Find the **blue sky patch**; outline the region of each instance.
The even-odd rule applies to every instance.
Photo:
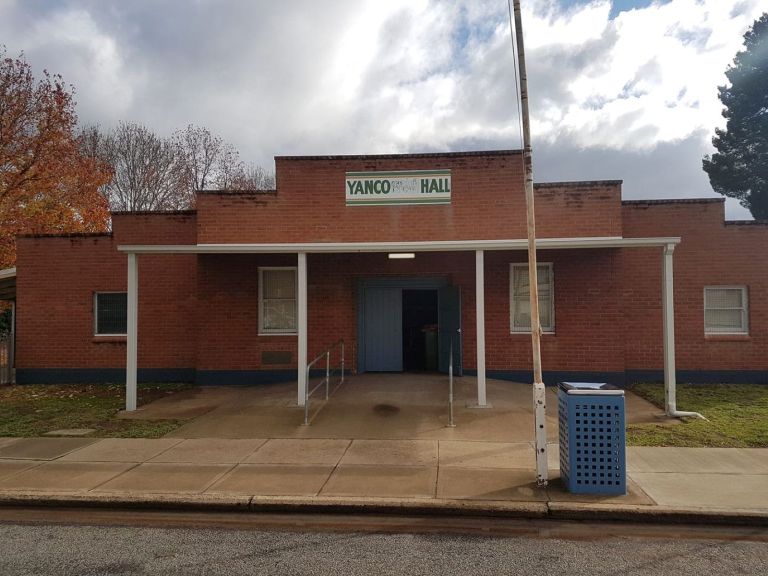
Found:
[[[621,12],[639,8],[644,8],[650,6],[653,2],[653,0],[613,0],[610,18],[613,19]],[[564,7],[569,7],[588,4],[592,0],[559,0]],[[660,3],[665,4],[672,0],[661,0]]]

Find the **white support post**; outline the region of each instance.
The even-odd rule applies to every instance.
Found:
[[[304,406],[306,401],[305,394],[308,386],[306,369],[307,365],[308,326],[307,319],[307,263],[305,251],[298,253],[298,260],[297,289],[298,293],[297,302],[297,334],[298,338],[297,353],[298,386],[297,393],[297,402],[299,406]]]
[[[669,244],[664,247],[662,261],[662,296],[663,332],[664,380],[667,414],[671,416],[676,409],[676,376],[675,353],[675,336],[673,288],[673,259],[674,245]]]
[[[484,251],[478,249],[475,253],[476,259],[476,354],[477,358],[476,362],[477,374],[477,407],[487,407],[486,387],[485,344],[485,313],[484,290]]]
[[[11,301],[11,313],[10,336],[9,361],[10,381],[12,384],[16,384],[15,373],[15,358],[16,336],[16,301]]]
[[[126,370],[126,411],[135,411],[137,406],[137,342],[138,320],[138,276],[137,255],[129,252],[128,257],[127,284],[127,347]]]

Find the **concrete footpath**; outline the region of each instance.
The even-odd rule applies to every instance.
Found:
[[[256,511],[297,510],[498,515],[525,517],[724,523],[768,525],[768,449],[666,448],[628,448],[628,493],[623,496],[586,496],[567,493],[559,482],[557,445],[550,446],[550,485],[543,489],[535,485],[533,446],[528,442],[492,442],[457,440],[416,440],[293,438],[251,439],[178,439],[0,438],[0,505],[98,506]]]

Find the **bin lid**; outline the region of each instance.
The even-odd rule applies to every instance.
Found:
[[[558,386],[568,394],[577,395],[624,395],[624,390],[608,383],[590,382],[560,382]]]

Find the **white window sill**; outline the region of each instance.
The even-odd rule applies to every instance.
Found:
[[[533,333],[530,331],[510,331],[511,336],[512,335],[522,335],[529,336]],[[555,336],[557,332],[553,331],[545,331],[541,333],[544,336]]]
[[[705,333],[705,340],[710,341],[747,341],[752,339],[748,333]]]
[[[258,335],[260,337],[265,336],[297,336],[297,332],[293,331],[295,332],[259,332]]]

